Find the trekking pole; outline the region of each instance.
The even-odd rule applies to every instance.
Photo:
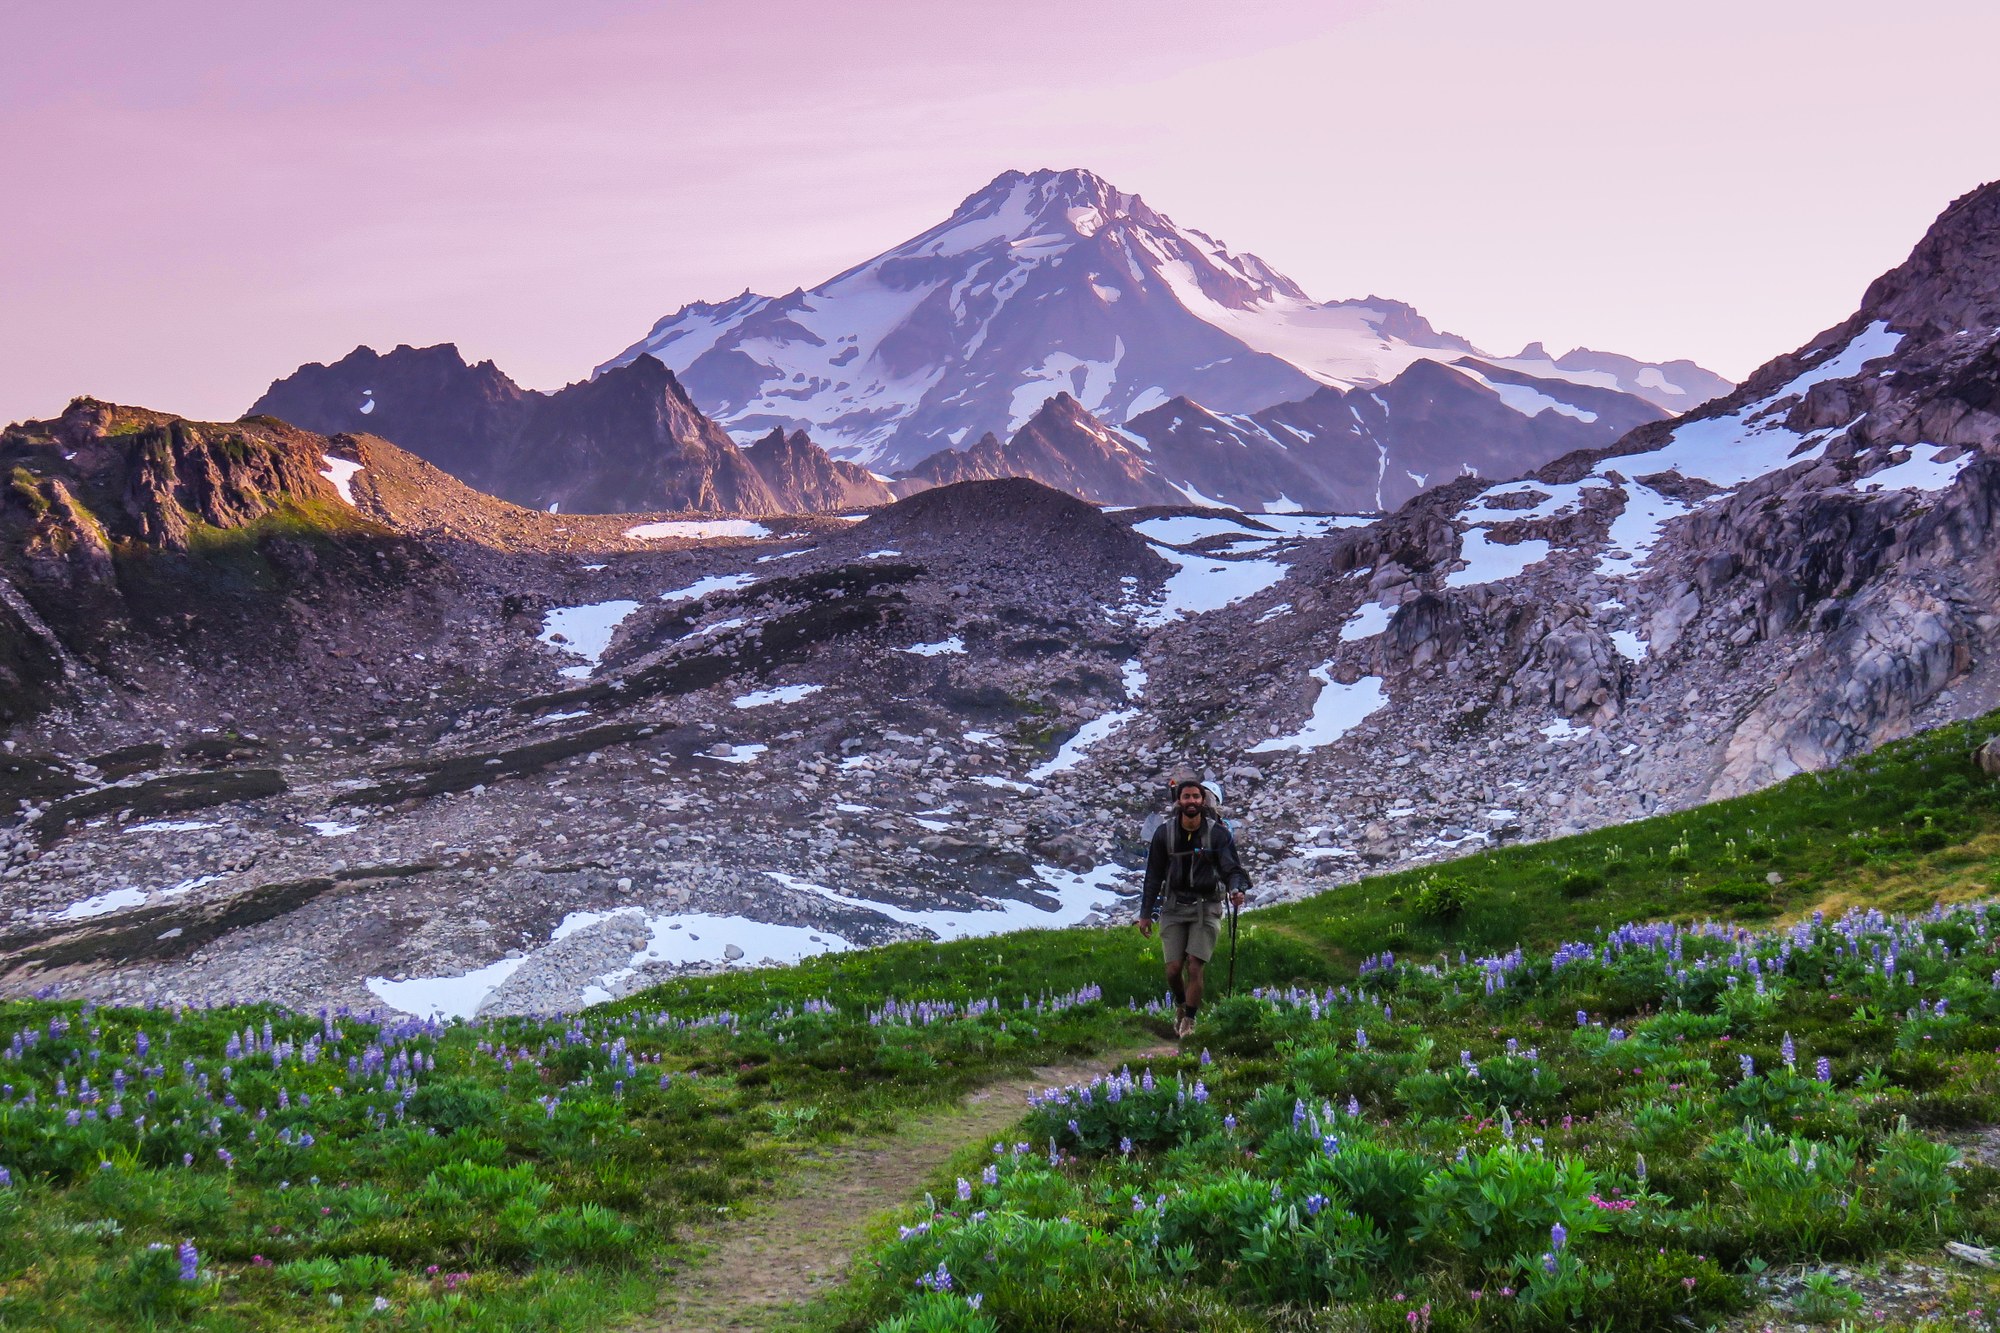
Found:
[[[1230,950],[1226,990],[1226,994],[1233,997],[1237,942],[1237,918],[1240,909],[1232,902],[1230,907],[1229,918]]]

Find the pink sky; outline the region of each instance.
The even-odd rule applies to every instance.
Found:
[[[272,379],[355,346],[451,341],[536,388],[574,381],[682,302],[809,285],[930,225],[1002,169],[1081,166],[1291,275],[1318,298],[1389,295],[1496,352],[1533,340],[1700,361],[1733,377],[1849,313],[1869,277],[1899,261],[1948,200],[1999,172],[1986,93],[2000,16],[1991,4],[1680,3],[1304,0],[1233,6],[1178,0],[621,3],[611,0],[277,4],[8,5],[0,17],[8,90],[0,105],[0,164],[7,187],[0,247],[0,420],[49,415],[78,392],[215,419],[239,415]]]

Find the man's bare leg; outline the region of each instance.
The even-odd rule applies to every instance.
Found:
[[[1175,1005],[1177,1019],[1185,1006],[1183,965],[1180,960],[1166,963],[1166,980]]]
[[[1183,1011],[1191,1021],[1198,1011],[1204,995],[1205,962],[1190,955],[1185,961],[1185,971],[1182,979]]]

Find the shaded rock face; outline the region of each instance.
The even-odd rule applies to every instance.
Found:
[[[905,476],[935,485],[1010,477],[1029,478],[1093,503],[1130,505],[1183,503],[1186,496],[1154,472],[1137,441],[1107,428],[1066,392],[1049,399],[1035,415],[1004,444],[990,434],[968,451],[947,450],[928,456]]]
[[[785,498],[789,507],[804,512],[826,512],[850,508],[865,508],[891,502],[895,498],[889,487],[861,466],[832,459],[800,430],[787,435],[774,427],[769,435],[743,448],[744,455],[775,495]]]
[[[555,394],[532,399],[518,436],[495,457],[492,467],[507,479],[507,487],[479,487],[520,503],[586,513],[688,510],[707,513],[778,513],[787,509],[734,442],[693,404],[672,374],[653,358],[642,358],[617,374],[573,385]]]
[[[502,480],[494,470],[496,445],[518,434],[528,403],[537,395],[519,387],[490,360],[467,365],[454,344],[419,348],[400,345],[385,355],[363,345],[331,365],[310,363],[272,384],[250,409],[322,434],[369,433],[398,443],[438,467],[494,494],[502,493],[481,481]]]
[[[402,346],[385,355],[363,347],[331,366],[312,364],[273,384],[251,409],[316,432],[372,434],[398,444],[477,489],[524,506],[578,513],[683,511],[758,514],[819,511],[886,501],[889,491],[860,468],[836,463],[803,435],[752,457],[694,405],[676,378],[656,358],[640,357],[618,371],[547,394],[519,388],[490,362],[469,365],[450,344],[421,349]]]

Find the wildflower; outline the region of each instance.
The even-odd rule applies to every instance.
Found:
[[[1546,1272],[1551,1275],[1557,1274],[1559,1263],[1555,1252],[1546,1252],[1542,1257],[1542,1263]]]
[[[1357,1050],[1364,1051],[1368,1050],[1368,1038],[1365,1029],[1356,1028],[1356,1044]]]
[[[1234,1133],[1237,1127],[1237,1121],[1233,1114],[1227,1114],[1224,1118],[1224,1127],[1227,1132]]]
[[[1749,1054],[1741,1054],[1739,1060],[1742,1077],[1747,1079],[1755,1076],[1755,1061]]]
[[[1796,1052],[1793,1037],[1787,1030],[1783,1036],[1780,1051],[1782,1061],[1788,1070],[1794,1068],[1796,1063]]]
[[[1121,1137],[1120,1144],[1120,1150],[1121,1154],[1129,1156],[1133,1149],[1132,1140],[1128,1137]]]
[[[1328,1199],[1322,1194],[1315,1193],[1308,1196],[1304,1203],[1309,1216],[1315,1216],[1326,1206]]]
[[[1831,1063],[1828,1057],[1822,1056],[1817,1059],[1815,1067],[1815,1075],[1818,1082],[1832,1082],[1832,1076]]]
[[[961,1176],[957,1181],[957,1196],[961,1202],[969,1202],[972,1197],[973,1190],[970,1182]]]
[[[1552,1226],[1551,1231],[1552,1249],[1558,1251],[1565,1247],[1568,1233],[1566,1228],[1559,1222]]]
[[[184,1240],[179,1246],[177,1252],[180,1266],[179,1279],[182,1283],[192,1284],[199,1280],[199,1256],[196,1248],[191,1240]]]
[[[981,1174],[982,1183],[991,1186],[996,1185],[998,1180],[998,1173],[997,1166],[989,1165],[984,1168]]]
[[[1201,1052],[1199,1059],[1200,1065],[1207,1066],[1213,1062],[1208,1048],[1204,1048]]]

